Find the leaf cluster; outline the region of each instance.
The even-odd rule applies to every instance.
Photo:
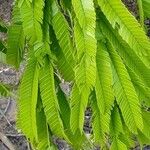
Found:
[[[147,110],[150,106],[150,42],[143,29],[142,25],[130,13],[120,0],[74,0],[70,1],[64,0],[16,0],[13,12],[12,24],[8,30],[7,56],[7,62],[18,68],[25,52],[27,53],[27,64],[19,90],[18,109],[18,125],[30,141],[34,147],[40,150],[52,149],[56,149],[52,141],[53,135],[65,139],[75,149],[92,149],[93,144],[98,145],[103,149],[120,150],[126,150],[135,145],[135,138],[141,145],[150,143],[150,114]],[[90,138],[87,137],[83,129],[85,119],[85,111],[88,105],[92,111],[91,121],[92,119],[92,129]],[[149,17],[150,7],[147,7],[148,0],[143,0],[139,5],[141,10],[145,13],[145,16]],[[70,83],[71,88],[67,88],[68,94],[64,93],[60,85],[63,83],[65,86],[66,81]]]

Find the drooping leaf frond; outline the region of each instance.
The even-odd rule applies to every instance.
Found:
[[[119,111],[116,105],[116,103],[112,111],[111,112],[111,117],[110,130],[112,137],[113,138],[117,138],[121,132],[122,134],[123,132],[123,127],[120,115]],[[114,125],[115,123],[115,127]]]
[[[7,62],[12,65],[16,67],[17,68],[19,68],[19,66],[23,56],[24,42],[24,35],[23,30],[20,13],[20,10],[17,5],[16,6],[13,11],[12,24],[8,29],[8,35],[7,56],[6,54],[7,58]]]
[[[69,102],[67,97],[60,87],[60,83],[61,84],[59,80],[57,80],[59,79],[55,80],[57,84],[56,90],[57,88],[57,93],[58,101],[60,109],[60,115],[62,119],[64,126],[65,129],[68,130],[70,129],[70,110],[71,112]]]
[[[99,27],[103,33],[108,39],[112,44],[114,48],[118,51],[119,54],[122,58],[128,69],[129,74],[131,78],[133,84],[135,88],[141,102],[145,102],[148,107],[149,105],[149,89],[150,83],[149,81],[150,71],[136,55],[133,51],[122,39],[117,33],[110,25],[102,13],[98,15],[99,19],[104,21],[100,21],[98,27],[99,25]]]
[[[37,147],[38,150],[45,150],[49,148],[51,144],[49,140],[48,125],[46,121],[46,117],[44,112],[42,103],[41,98],[39,93],[38,95],[37,106],[36,110],[37,126],[37,127],[38,143],[36,147]]]
[[[141,102],[141,104],[143,104],[147,106],[148,108],[150,105],[150,89],[147,85],[146,87],[146,84],[144,85],[143,81],[130,69],[127,67],[129,75],[130,75],[131,79],[132,82],[138,95],[139,99]]]
[[[107,52],[107,50],[103,42],[98,42],[97,57],[96,55],[97,69],[96,86],[95,86],[97,101],[100,112],[103,114],[106,112],[110,111],[110,109],[112,106],[114,99],[112,87],[112,75],[110,61],[109,56]]]
[[[91,99],[91,105],[93,113],[92,125],[93,129],[93,133],[94,139],[93,137],[95,144],[101,145],[102,148],[106,143],[105,143],[107,140],[107,135],[109,132],[110,116],[110,112],[108,112],[104,114],[101,113],[98,107],[98,99],[96,99],[96,96],[94,92]]]
[[[74,32],[76,46],[78,59],[76,68],[75,69],[75,83],[72,94],[71,103],[72,110],[71,113],[71,127],[73,132],[75,132],[78,128],[82,134],[83,123],[84,121],[84,112],[88,102],[88,98],[91,90],[95,84],[96,74],[96,40],[95,36],[96,20],[96,16],[94,8],[94,4],[92,0],[88,1],[88,2],[84,0],[83,1],[77,0],[79,1],[72,1],[72,3],[76,17],[75,21]],[[77,120],[75,119],[73,118],[77,118]]]
[[[98,0],[98,3],[99,5],[106,17],[109,21],[114,29],[118,30],[118,32],[123,39],[124,40],[128,43],[131,48],[133,49],[137,56],[139,56],[146,66],[150,68],[150,61],[149,57],[150,53],[150,43],[148,39],[145,34],[140,25],[134,17],[129,13],[127,9],[120,0],[110,0],[112,1],[106,0]]]
[[[58,40],[60,46],[65,57],[65,58],[72,68],[73,66],[74,68],[75,63],[73,53],[73,44],[72,46],[69,30],[69,26],[65,18],[59,9],[59,7],[57,3],[58,2],[53,1],[52,6],[52,25],[56,35],[56,37]]]
[[[20,128],[21,128],[23,132],[33,143],[38,141],[37,133],[36,116],[36,108],[38,92],[38,79],[39,71],[36,59],[35,58],[31,58],[29,61],[24,74],[22,80],[19,90],[20,94],[19,95],[18,107],[19,106],[18,120],[18,124]]]
[[[77,130],[80,130],[81,134],[83,130],[84,118],[84,112],[86,108],[88,101],[89,91],[85,91],[88,90],[86,88],[84,92],[83,90],[81,91],[83,91],[85,95],[82,94],[82,97],[81,94],[76,84],[74,84],[71,95],[71,116],[70,121],[71,129],[73,133],[77,132]]]
[[[57,41],[56,35],[55,35],[53,30],[51,28],[50,32],[51,42],[52,42],[51,47],[52,52],[54,53],[56,57],[56,61],[55,63],[63,79],[65,79],[67,81],[72,81],[74,78],[74,72],[73,68],[68,61],[63,52]]]
[[[54,134],[60,137],[65,137],[65,135],[62,121],[61,120],[59,112],[59,106],[55,90],[54,81],[54,74],[52,65],[49,63],[47,59],[45,61],[44,67],[41,69],[40,74],[40,88],[42,101],[44,109],[45,114],[47,119],[47,121],[53,133]]]
[[[116,97],[117,102],[121,110],[124,120],[131,132],[136,133],[137,133],[137,128],[141,129],[142,131],[143,125],[140,104],[138,97],[135,90],[128,73],[120,57],[113,48],[109,45],[108,46],[108,51],[112,62],[113,80],[113,85],[114,93]]]
[[[17,68],[18,68],[22,59],[22,52],[24,43],[23,34],[22,26],[18,25],[11,25],[13,26],[9,27],[8,34],[8,38],[9,36],[8,40],[7,55],[7,61],[8,63],[13,65]]]
[[[127,43],[122,40],[121,36],[118,35],[117,31],[113,29],[102,13],[98,15],[99,19],[103,21],[99,21],[99,29],[100,27],[102,32],[112,44],[114,48],[118,51],[119,54],[122,58],[126,65],[134,71],[140,78],[144,80],[145,84],[147,84],[146,83],[150,85],[149,82],[149,78],[150,72],[148,68],[144,65],[142,61],[134,52],[128,45]]]
[[[82,86],[86,86],[87,84],[90,88],[95,84],[96,74],[95,76],[96,68],[96,47],[97,49],[96,42],[95,34],[96,24],[96,16],[94,8],[94,4],[92,0],[89,0],[88,2],[84,0],[83,1],[77,0],[79,1],[72,1],[73,6],[76,16],[74,31],[76,45],[77,53],[79,61],[76,70],[76,82],[77,86],[82,89]]]
[[[90,88],[88,89],[92,89],[92,85],[93,87],[95,84],[96,74],[95,76],[96,70],[96,46],[94,42],[94,41],[96,42],[94,38],[96,37],[90,37],[89,40],[91,39],[91,41],[90,41],[85,40],[84,33],[78,23],[79,22],[76,22],[75,27],[75,36],[77,52],[79,56],[79,60],[78,64],[75,69],[75,78],[77,86],[82,90],[82,87],[86,86]],[[95,31],[94,31],[90,33],[92,34],[95,34]],[[88,44],[91,43],[91,45]],[[88,36],[87,34],[86,36]],[[94,36],[96,35],[92,35]]]
[[[123,150],[127,150],[127,148],[125,144],[118,138],[121,132],[122,134],[123,132],[123,126],[121,120],[121,119],[117,106],[115,105],[111,113],[111,117],[110,130],[112,138],[112,141],[111,148],[109,149],[114,150],[118,150],[122,149]],[[114,125],[115,123],[115,127]]]
[[[21,15],[21,16],[23,24],[23,30],[26,38],[30,40],[31,43],[34,43],[36,41],[42,41],[42,33],[41,26],[43,17],[43,13],[44,1],[42,0],[35,0],[31,2],[30,0],[24,0],[22,3],[22,0],[19,0],[18,4],[19,2],[20,6],[19,4]]]

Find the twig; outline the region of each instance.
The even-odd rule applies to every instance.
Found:
[[[60,75],[56,72],[53,73],[59,78],[60,82],[61,81],[63,80]]]
[[[8,150],[15,150],[14,146],[13,145],[9,140],[4,134],[0,132],[0,139],[4,145],[8,148],[10,149]]]
[[[24,137],[26,135],[20,134],[4,134],[8,137]]]
[[[10,100],[9,99],[6,107],[3,113],[1,109],[0,112],[2,115],[0,118],[0,121],[4,116],[5,118],[5,113],[6,113],[10,104]]]
[[[11,103],[11,99],[10,101],[9,99],[6,107],[4,111],[4,116],[6,114],[9,107]]]
[[[29,142],[27,140],[27,144],[28,150],[31,150]]]
[[[11,127],[12,125],[9,121],[5,115],[0,108],[0,112],[2,116],[0,119],[2,119],[4,117],[7,122]]]

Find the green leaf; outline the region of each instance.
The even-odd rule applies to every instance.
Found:
[[[64,129],[62,121],[60,117],[59,110],[60,110],[59,107],[58,100],[56,94],[54,82],[54,75],[53,68],[51,64],[48,59],[45,59],[45,63],[43,67],[41,68],[40,73],[40,79],[39,77],[40,83],[40,89],[42,101],[47,121],[53,134],[58,136],[61,137],[65,137]]]
[[[43,18],[43,13],[44,1],[42,0],[38,0],[32,1],[24,0],[20,6],[21,18],[22,18],[24,34],[25,34],[25,38],[26,36],[28,40],[29,39],[31,44],[32,44],[36,41],[42,41],[42,30],[41,26]],[[19,2],[21,1],[23,0],[19,0]]]
[[[94,35],[91,38],[89,35],[89,40],[85,39],[84,35],[82,30],[77,21],[75,24],[75,35],[76,45],[78,56],[78,64],[75,69],[75,77],[76,83],[80,90],[81,89],[85,86],[90,89],[95,85],[96,75],[96,43]],[[91,31],[91,35],[96,33],[95,32],[94,29],[92,33]],[[91,44],[91,45],[88,44],[92,43]]]
[[[61,84],[59,80],[55,78],[55,81],[57,85],[56,89],[57,87],[57,93],[58,101],[60,109],[60,114],[64,125],[65,129],[68,129],[66,130],[70,129],[70,107],[68,99],[69,98],[65,95],[60,87],[60,83]]]
[[[128,134],[126,131],[126,133],[122,134],[119,135],[119,140],[125,144],[128,149],[132,148],[130,147],[135,147],[135,142],[132,134]],[[123,131],[125,132],[125,130]]]
[[[72,3],[74,10],[80,26],[82,29],[88,31],[88,30],[92,32],[93,32],[94,29],[95,31],[95,17],[94,2],[91,0],[88,1],[88,2],[85,0],[73,0]]]
[[[114,93],[116,97],[117,102],[121,110],[122,114],[123,117],[126,124],[132,133],[137,133],[137,128],[141,129],[142,131],[143,125],[143,121],[141,113],[140,103],[137,95],[135,90],[128,73],[127,70],[120,57],[117,53],[110,45],[111,44],[107,44],[109,54],[112,62],[113,80],[113,85]]]
[[[98,99],[97,101],[96,96],[94,92],[91,99],[91,106],[93,114],[92,117],[92,124],[94,139],[95,144],[99,144],[97,145],[101,146],[101,148],[106,144],[107,140],[106,138],[108,137],[105,135],[109,133],[110,115],[110,112],[108,112],[104,114],[101,113],[99,109],[97,103],[98,103]]]
[[[138,95],[139,99],[140,100],[142,104],[146,105],[148,108],[150,105],[150,88],[145,85],[142,80],[142,79],[139,78],[131,69],[127,67],[129,75],[130,75],[131,79],[132,82]]]
[[[19,66],[23,56],[24,44],[24,35],[23,31],[22,22],[20,14],[20,10],[17,6],[17,4],[16,4],[13,10],[12,15],[12,24],[8,29],[8,34],[7,51],[7,56],[6,54],[7,63],[8,63],[16,67],[17,68],[19,68]]]
[[[118,139],[119,134],[122,133],[123,133],[123,127],[120,115],[119,111],[116,105],[116,102],[115,105],[112,111],[111,112],[111,118],[110,129],[111,135],[114,139],[115,138],[117,137]]]
[[[30,58],[27,65],[25,72],[23,76],[19,90],[19,97],[18,104],[19,108],[18,115],[18,123],[19,127],[23,132],[31,141],[33,143],[38,141],[37,132],[36,115],[36,108],[38,92],[38,81],[39,71],[36,59],[34,58]]]
[[[22,25],[22,19],[20,9],[20,7],[18,7],[18,1],[15,1],[15,4],[12,12],[12,16],[11,23],[15,24]]]
[[[75,44],[77,52],[77,65],[75,69],[75,82],[72,93],[71,100],[71,128],[74,134],[77,129],[79,129],[80,133],[82,134],[83,130],[84,118],[84,112],[86,108],[88,101],[89,96],[90,94],[90,90],[92,90],[94,85],[95,85],[96,75],[96,50],[97,48],[95,35],[96,23],[96,16],[94,6],[94,4],[92,0],[87,1],[83,0],[82,1],[78,0],[73,0],[72,3],[73,7],[76,17],[74,20],[75,21],[74,28],[74,34]]]
[[[49,147],[50,147],[51,144],[49,139],[48,126],[46,121],[46,117],[44,111],[44,110],[40,96],[40,92],[39,91],[37,106],[36,111],[37,127],[38,141],[37,146],[36,146],[38,150],[45,150]]]
[[[73,0],[72,3],[76,16],[74,28],[75,43],[76,45],[78,60],[78,64],[76,68],[75,73],[76,83],[80,90],[81,89],[82,91],[82,87],[85,86],[90,89],[95,85],[96,75],[96,50],[97,48],[95,35],[96,23],[96,15],[94,7],[94,4],[92,0],[89,0],[88,2],[84,0]]]
[[[50,31],[50,35],[52,44],[51,45],[51,49],[53,53],[54,53],[56,57],[56,61],[54,63],[56,64],[57,68],[59,71],[63,79],[65,79],[65,81],[73,81],[74,79],[74,72],[73,68],[67,60],[62,50],[59,45],[55,34],[51,26]]]
[[[96,55],[97,65],[97,71],[96,84],[95,88],[97,100],[97,102],[100,112],[103,114],[109,111],[110,111],[111,108],[114,101],[114,99],[112,87],[112,75],[110,61],[109,54],[107,53],[107,49],[104,44],[103,42],[98,42],[97,57]]]
[[[145,145],[143,144],[149,145],[150,141],[150,139],[145,136],[141,131],[139,131],[137,137],[140,144]]]
[[[83,88],[82,89],[83,94],[82,92],[81,94],[76,84],[74,84],[71,95],[71,103],[70,101],[71,109],[71,116],[70,121],[71,129],[73,133],[77,132],[79,129],[79,131],[82,135],[83,130],[84,118],[84,114],[88,101],[89,93],[90,93],[88,88],[85,87]]]
[[[65,57],[65,58],[72,68],[73,66],[74,68],[75,63],[74,65],[75,62],[73,54],[73,46],[71,40],[70,34],[69,31],[69,27],[67,22],[65,18],[59,9],[59,6],[58,5],[54,0],[52,4],[51,3],[52,9],[52,24],[54,31],[56,35],[56,37],[58,40],[58,42],[60,46]]]
[[[127,148],[125,144],[118,139],[115,138],[112,143],[111,148],[110,146],[110,150],[127,150]]]
[[[144,111],[142,112],[143,118],[143,123],[144,127],[143,130],[141,130],[144,135],[150,140],[150,118],[149,120],[150,116],[150,112],[142,110]],[[150,145],[150,142],[149,143]]]
[[[95,30],[96,26],[95,19],[95,12],[94,10],[92,1],[89,1],[88,5],[85,5],[84,1],[82,5],[82,3],[78,1],[81,5],[86,13],[87,14],[86,19],[87,19],[94,23],[89,24],[91,23],[85,25],[82,29],[80,25],[76,20],[75,23],[74,30],[76,46],[78,58],[77,65],[75,69],[75,82],[72,93],[71,100],[71,128],[74,134],[78,128],[81,134],[83,130],[84,116],[84,112],[86,108],[87,105],[90,92],[95,84],[96,76],[96,47]],[[76,10],[77,8],[76,4],[72,4],[74,5],[74,9]],[[79,15],[77,12],[77,20],[81,12],[79,12]],[[91,13],[91,15],[88,14]]]
[[[24,40],[22,27],[21,25],[17,25],[13,24],[15,25],[10,26],[8,30],[8,38],[7,53],[6,58],[8,63],[15,66],[17,68],[19,68],[19,66],[23,56],[22,57],[23,53],[24,45]]]
[[[37,52],[35,52],[36,57],[38,57],[39,62],[43,60],[43,58],[47,53],[50,57],[51,56],[50,43],[50,33],[49,35],[50,27],[50,23],[51,11],[51,7],[50,2],[49,0],[45,0],[45,5],[43,9],[43,14],[42,31],[43,37],[42,42],[40,41],[34,42],[37,43],[41,44],[41,47],[39,44],[39,49],[34,48],[36,49],[33,50]]]

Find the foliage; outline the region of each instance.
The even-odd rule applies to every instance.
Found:
[[[0,38],[0,62],[5,63],[6,63],[6,52],[7,50],[5,41],[2,41]],[[8,27],[7,26],[0,18],[0,33],[6,34],[7,32]]]
[[[120,0],[74,0],[70,1],[62,0],[17,0],[14,7],[12,23],[8,30],[7,56],[7,62],[18,68],[23,58],[23,53],[27,52],[27,64],[19,90],[18,109],[19,107],[18,118],[18,126],[20,127],[34,147],[40,150],[55,149],[52,140],[53,135],[65,139],[75,149],[87,149],[92,143],[100,146],[104,149],[119,150],[125,150],[134,146],[134,139],[136,138],[140,144],[150,144],[150,125],[149,120],[150,114],[147,110],[150,105],[150,42],[142,27],[144,22],[140,21],[141,25],[138,22],[130,13]],[[88,105],[92,110],[92,130],[90,140],[86,137],[83,129],[85,112]],[[139,11],[142,18],[144,13],[148,18],[150,10],[147,6],[148,0],[143,0],[139,3]],[[65,95],[60,87],[60,83],[67,80],[71,85],[70,95]]]

